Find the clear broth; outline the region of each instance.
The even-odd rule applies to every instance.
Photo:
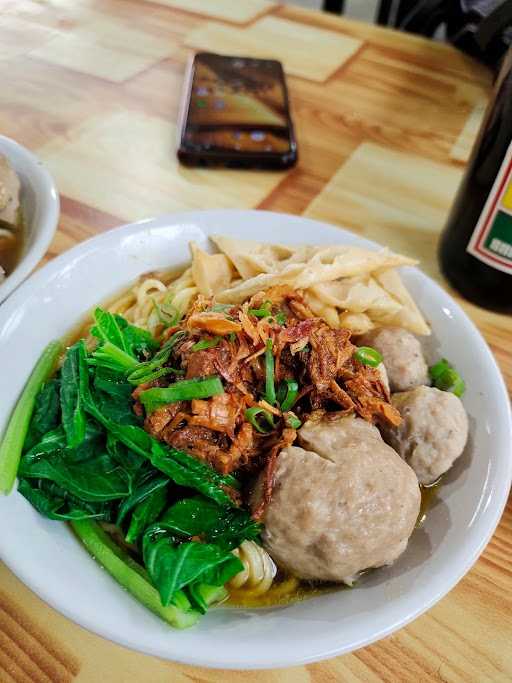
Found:
[[[14,240],[8,239],[0,238],[0,266],[4,269],[6,277],[11,274],[21,259],[25,240],[25,224],[20,210],[16,226],[13,230],[6,224],[0,221],[0,228],[6,228],[10,230],[14,236]]]

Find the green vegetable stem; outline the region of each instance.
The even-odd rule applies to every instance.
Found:
[[[114,543],[97,523],[89,520],[76,520],[71,522],[72,528],[86,549],[104,568],[111,576],[133,596],[149,609],[171,625],[180,629],[189,627],[196,623],[201,613],[192,608],[190,602],[182,590],[174,598],[174,603],[163,606],[158,592],[149,582],[143,569]]]
[[[12,490],[16,476],[25,438],[28,431],[36,398],[43,384],[51,373],[62,350],[62,345],[60,341],[52,341],[46,347],[29,378],[8,423],[0,448],[0,493],[7,494]]]

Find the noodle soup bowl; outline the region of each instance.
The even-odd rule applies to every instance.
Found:
[[[302,664],[346,653],[391,634],[433,606],[465,575],[483,550],[499,521],[509,491],[511,476],[511,416],[505,385],[490,350],[467,316],[445,291],[414,267],[402,271],[403,279],[434,331],[428,343],[431,359],[443,357],[453,360],[467,385],[464,403],[471,420],[469,444],[437,492],[422,526],[413,533],[406,551],[394,565],[367,573],[352,589],[325,593],[298,603],[261,609],[221,607],[210,611],[195,628],[176,632],[138,603],[90,558],[66,525],[42,518],[17,492],[0,500],[0,515],[3,532],[0,536],[0,557],[22,581],[51,606],[79,624],[122,645],[163,658],[200,666],[241,669],[282,667]],[[212,251],[207,235],[217,233],[269,242],[358,245],[376,250],[378,246],[339,228],[293,216],[253,211],[207,211],[166,216],[112,230],[84,243],[53,260],[22,285],[0,309],[0,349],[16,349],[16,364],[8,353],[0,354],[0,375],[3,387],[0,403],[0,431],[4,428],[15,401],[44,346],[51,340],[64,335],[97,304],[112,298],[134,283],[141,274],[156,270],[183,267],[189,262],[188,241],[193,240]]]
[[[21,186],[20,201],[23,215],[22,246],[20,257],[14,269],[0,284],[0,303],[27,277],[44,255],[52,239],[57,227],[60,207],[58,191],[52,178],[40,160],[36,157],[23,146],[8,138],[0,135],[0,154],[6,157],[20,178]]]

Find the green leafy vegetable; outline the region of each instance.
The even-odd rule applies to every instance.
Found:
[[[456,396],[461,397],[465,391],[465,384],[462,378],[452,365],[445,359],[444,358],[429,368],[429,374],[435,387],[443,391],[447,391],[455,394]]]
[[[234,503],[239,482],[232,475],[221,475],[208,465],[182,451],[174,449],[157,440],[142,428],[141,419],[133,411],[132,386],[174,370],[168,367],[173,347],[187,335],[180,330],[159,351],[150,333],[130,325],[120,317],[97,308],[93,332],[98,340],[98,347],[89,354],[82,340],[68,349],[61,369],[53,380],[43,385],[49,370],[32,387],[30,412],[25,417],[25,434],[30,423],[30,432],[19,462],[19,491],[42,515],[55,520],[68,520],[90,552],[117,580],[151,609],[175,626],[182,627],[193,623],[210,605],[228,596],[224,584],[243,568],[240,560],[231,551],[246,539],[257,539],[262,527]],[[164,389],[157,387],[140,393],[147,410],[154,404],[218,395],[224,391],[220,376],[179,381]],[[120,549],[93,520],[114,523],[126,531],[125,540],[140,546],[147,572]],[[217,340],[210,339],[199,348],[212,347]],[[201,494],[183,499],[192,489]],[[168,507],[171,495],[177,501]]]
[[[71,448],[78,446],[84,438],[86,426],[86,419],[79,388],[80,374],[80,364],[86,360],[84,341],[79,341],[71,347],[67,351],[61,371],[60,394],[60,401],[62,416],[62,422],[66,435],[67,441],[67,445]]]
[[[217,375],[204,378],[195,378],[178,381],[165,388],[151,388],[145,391],[141,392],[139,398],[145,409],[147,414],[151,413],[159,407],[164,405],[182,400],[203,399],[222,394],[224,390],[222,383]]]
[[[158,593],[149,582],[143,569],[114,543],[101,528],[97,523],[87,520],[71,522],[73,529],[87,550],[110,574],[115,580],[144,605],[171,625],[177,628],[185,628],[193,625],[199,617],[199,612],[193,609],[186,595],[182,592],[174,596],[174,605],[168,602],[166,606],[162,606]]]
[[[61,451],[44,458],[29,460],[23,459],[20,464],[19,476],[25,478],[48,479],[81,500],[92,502],[113,500],[122,498],[130,494],[130,488],[128,480],[123,470],[114,462],[107,453],[88,460],[77,463],[69,462],[66,457],[66,451]]]
[[[157,491],[164,489],[169,485],[169,477],[159,473],[158,471],[150,470],[144,471],[137,481],[131,494],[125,498],[119,507],[116,523],[119,527],[126,517],[128,513],[145,501],[150,496]]]
[[[215,586],[222,586],[236,574],[244,569],[240,559],[230,552],[215,545],[196,542],[185,542],[177,545],[173,543],[172,539],[153,531],[151,526],[145,533],[143,543],[143,554],[145,566],[152,581],[159,593],[163,607],[169,605],[178,591],[189,584],[199,580],[207,584]]]
[[[170,368],[163,367],[168,361],[174,347],[186,337],[186,333],[182,331],[177,331],[170,338],[154,356],[149,360],[138,364],[130,373],[126,379],[132,384],[137,385],[148,382],[170,372],[175,373],[179,373],[180,371]]]
[[[110,503],[93,503],[82,501],[52,482],[45,480],[37,480],[19,479],[18,491],[26,498],[41,515],[50,519],[62,521],[74,519],[94,519],[110,521],[112,512]]]
[[[149,525],[156,521],[156,520],[166,505],[167,501],[167,493],[165,487],[156,488],[141,502],[136,506],[132,514],[130,524],[125,539],[127,543],[134,543]]]
[[[40,458],[52,453],[63,450],[67,448],[67,442],[66,435],[62,426],[57,427],[57,428],[46,433],[39,442],[35,444],[27,451],[22,455],[22,461],[26,461],[39,460]]]
[[[98,366],[121,373],[124,373],[134,369],[138,363],[137,358],[108,341],[102,344],[93,352],[91,360]]]
[[[365,346],[361,346],[355,351],[354,356],[355,359],[362,364],[372,367],[377,367],[383,360],[382,355],[374,348]]]
[[[145,356],[149,355],[158,349],[159,344],[148,331],[129,324],[122,316],[110,313],[100,308],[96,308],[94,315],[96,324],[91,329],[91,334],[98,339],[104,344],[108,342],[130,355],[136,357],[139,355]]]
[[[233,477],[220,475],[212,468],[183,452],[175,449],[170,449],[152,437],[143,429],[134,425],[125,425],[117,423],[101,412],[93,396],[89,384],[87,365],[83,358],[80,368],[80,386],[81,396],[86,410],[93,417],[116,439],[120,441],[131,450],[150,460],[153,466],[166,474],[179,485],[194,488],[222,505],[234,506],[233,501],[223,488],[236,486],[237,482]]]
[[[274,418],[270,412],[258,406],[254,406],[246,410],[244,414],[245,418],[259,433],[266,434],[271,432],[275,427]],[[264,423],[257,417],[261,415],[264,419]]]
[[[133,407],[133,400],[132,396],[133,386],[127,382],[124,378],[103,368],[98,368],[95,373],[94,384],[96,401],[101,412],[107,417],[121,424],[132,424],[137,425],[141,423],[141,419],[134,414]]]
[[[51,373],[56,361],[62,350],[61,342],[53,341],[46,347],[31,374],[20,396],[9,421],[0,446],[0,493],[8,494],[13,487],[24,443],[29,427],[37,395],[40,391],[43,384]]]
[[[117,463],[122,466],[129,475],[133,478],[140,476],[143,470],[150,466],[149,465],[147,458],[129,448],[115,437],[112,433],[107,432],[106,439],[106,450]]]
[[[262,530],[262,525],[251,518],[246,510],[231,508],[224,508],[203,497],[197,497],[183,499],[172,505],[165,513],[158,522],[158,528],[167,532],[176,537],[188,538],[199,537],[203,540],[229,550],[239,546],[243,540],[257,540]]]
[[[25,441],[24,448],[27,449],[39,441],[43,435],[57,427],[60,422],[60,411],[59,380],[52,379],[44,383],[36,398],[35,403],[34,410],[28,433]]]
[[[233,483],[239,486],[237,481],[228,475],[224,476],[219,475],[211,468],[205,465],[202,470],[189,463],[185,458],[193,460],[200,465],[204,464],[181,451],[173,449],[167,449],[160,442],[153,440],[151,451],[151,462],[155,467],[169,476],[177,485],[193,488],[223,506],[234,507],[235,503],[225,490],[226,486],[233,487]]]
[[[97,424],[92,421],[88,421],[86,427],[84,439],[80,445],[74,449],[68,449],[66,436],[62,425],[48,432],[42,437],[41,441],[36,444],[22,456],[21,462],[26,466],[36,459],[36,461],[53,453],[65,451],[68,462],[76,463],[90,459],[103,451],[103,446],[104,440],[102,431]]]

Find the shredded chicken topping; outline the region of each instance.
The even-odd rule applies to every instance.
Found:
[[[333,329],[312,314],[300,293],[283,284],[258,294],[240,305],[218,307],[213,300],[199,296],[179,325],[168,330],[166,339],[179,329],[188,333],[185,339],[175,346],[167,364],[189,379],[217,375],[223,380],[224,393],[210,398],[175,402],[157,409],[145,417],[145,428],[151,435],[208,463],[224,474],[240,469],[255,472],[266,468],[266,501],[270,496],[273,465],[281,447],[294,442],[296,432],[287,423],[278,403],[270,404],[265,394],[265,353],[267,340],[272,340],[275,388],[284,380],[295,380],[299,388],[293,412],[302,422],[314,412],[356,414],[368,421],[398,425],[401,419],[399,413],[389,402],[389,395],[376,369],[363,365],[353,358],[356,348],[350,340],[352,334],[346,329]],[[246,415],[247,408],[257,408],[266,410],[275,427],[259,431]],[[136,413],[144,414],[138,398],[141,391],[151,386],[165,387],[181,377],[169,375],[134,391]],[[196,348],[201,341],[212,344],[206,348]]]

